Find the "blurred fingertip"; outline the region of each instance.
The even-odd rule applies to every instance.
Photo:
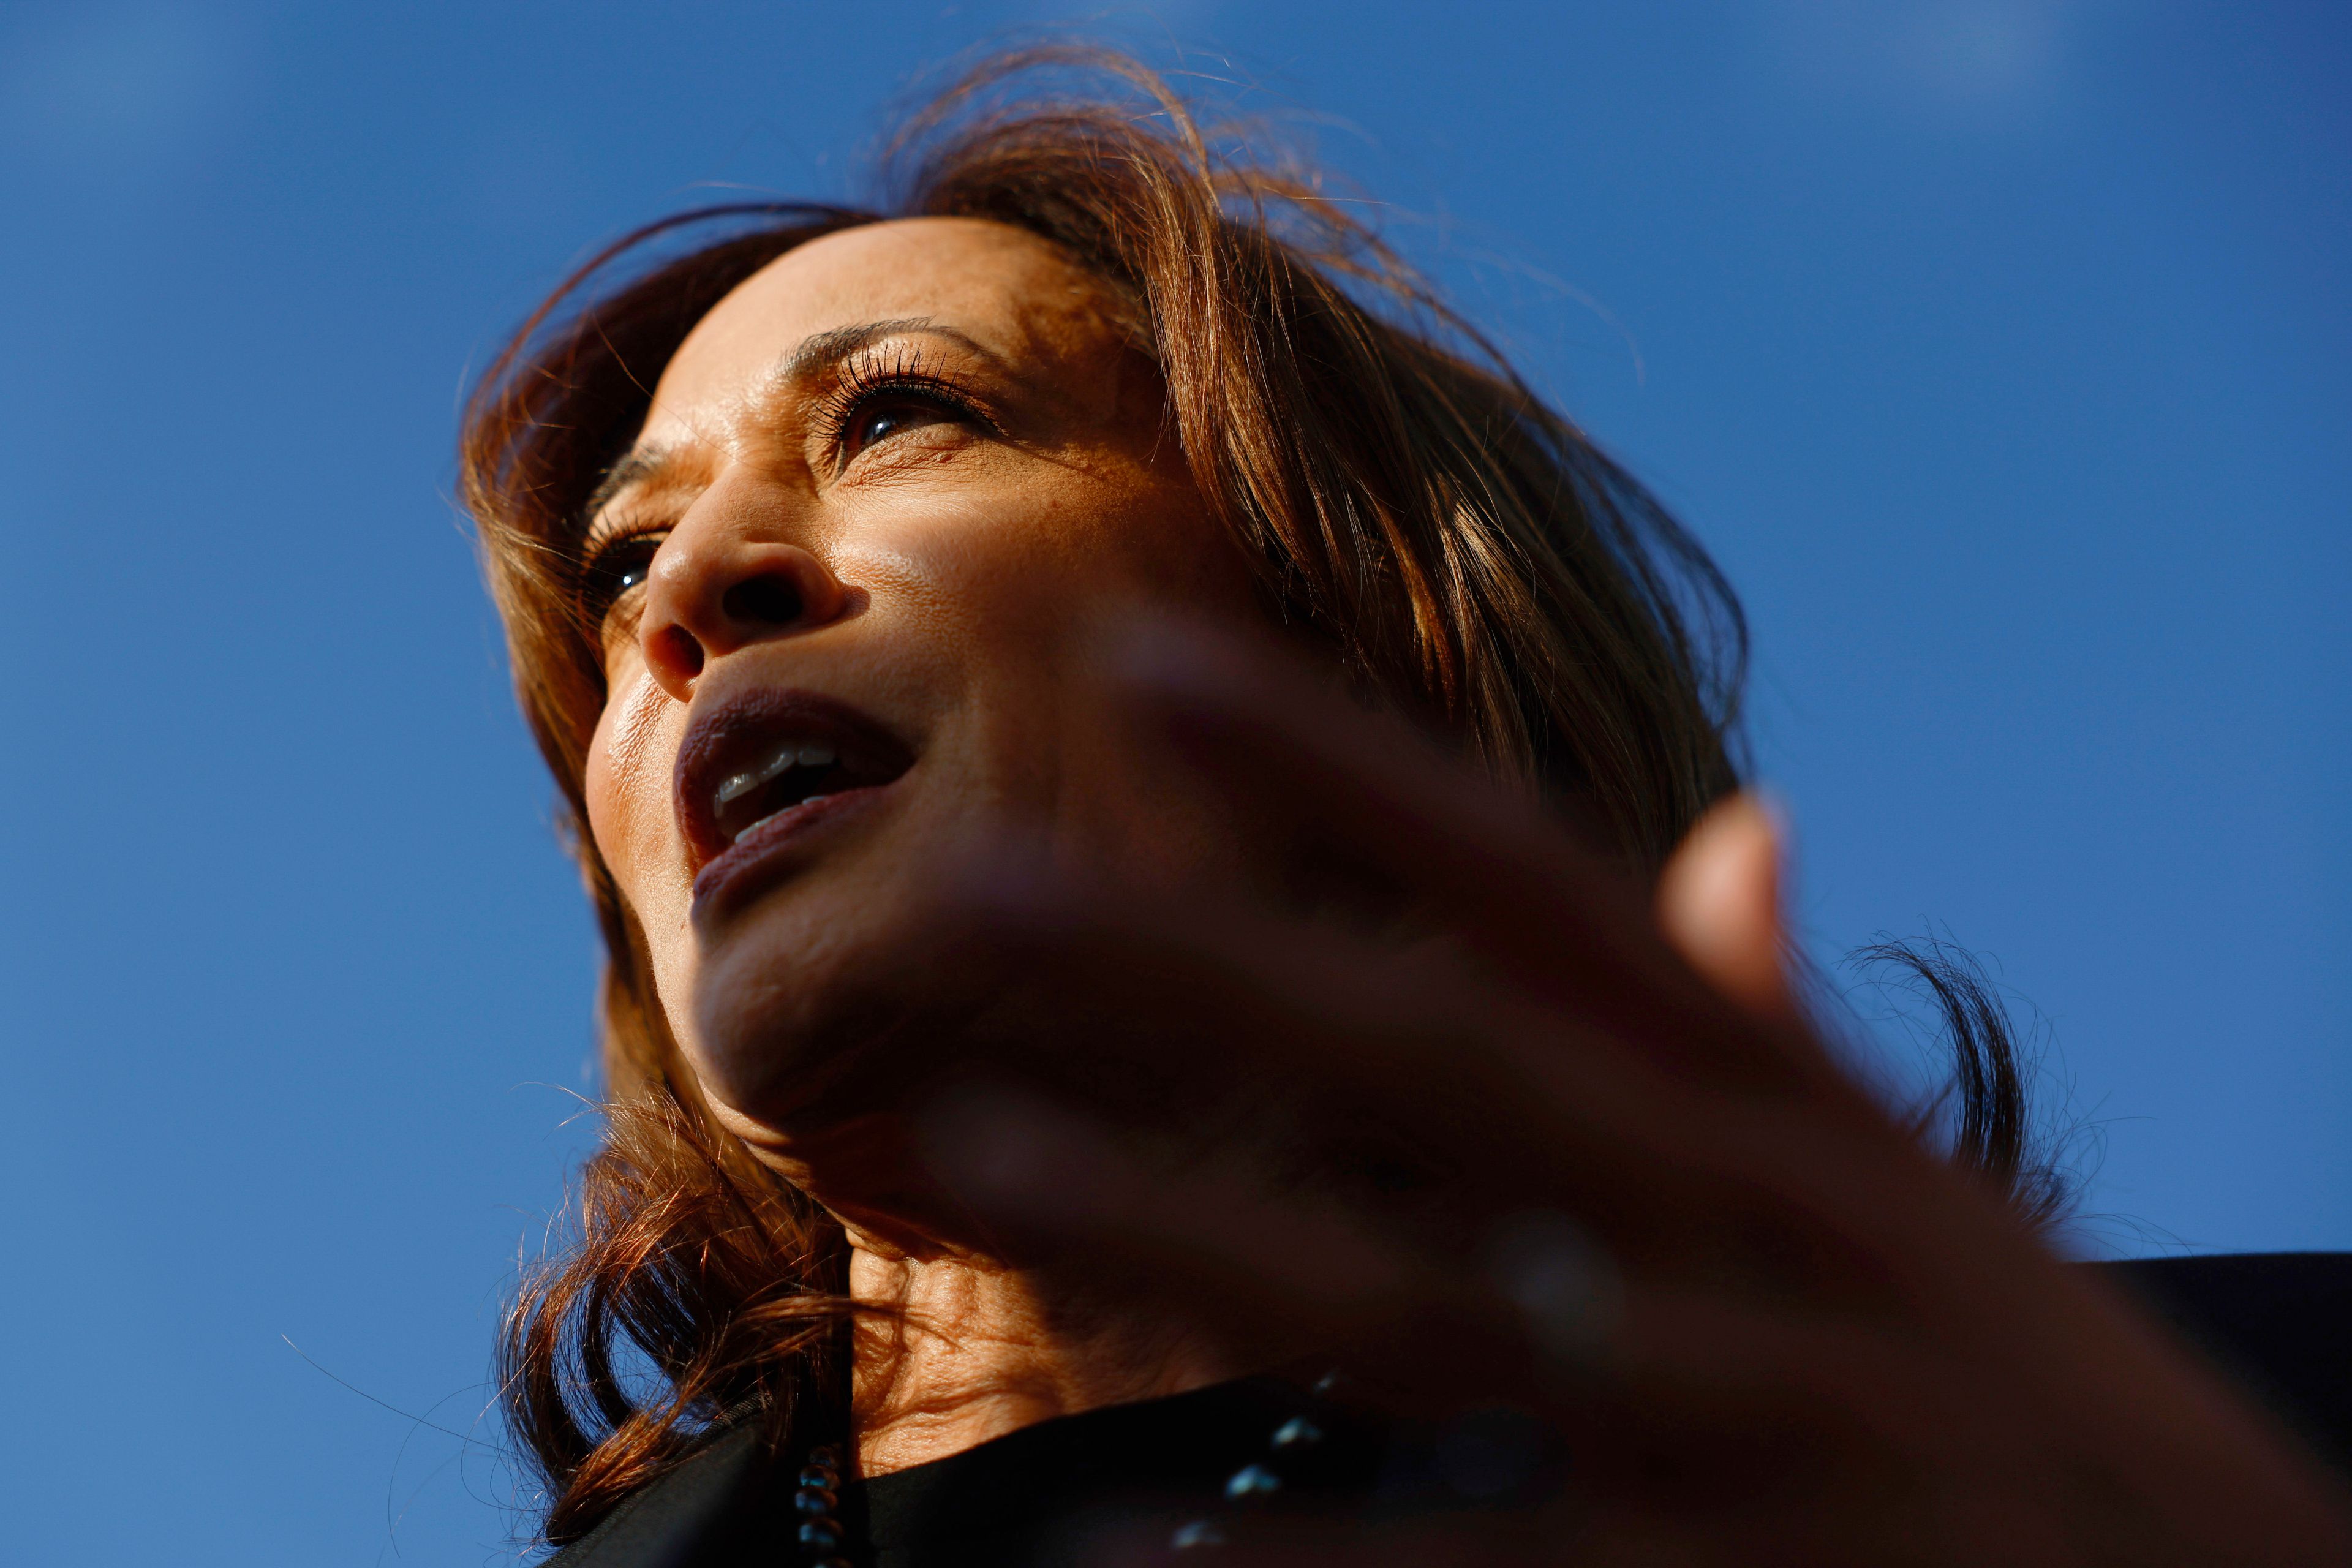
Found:
[[[1776,860],[1785,865],[1793,845],[1795,830],[1793,811],[1786,796],[1769,784],[1750,782],[1733,798],[1743,810],[1754,814],[1770,842]]]
[[[919,1120],[922,1153],[937,1173],[967,1200],[1003,1217],[1036,1219],[1071,1217],[1096,1205],[1108,1192],[1108,1171],[1097,1150],[1073,1128],[1068,1119],[1033,1097],[996,1086],[969,1085],[941,1094]]]

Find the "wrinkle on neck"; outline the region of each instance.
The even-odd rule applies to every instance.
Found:
[[[1094,1299],[1074,1302],[1066,1287],[1049,1285],[1036,1274],[968,1257],[909,1258],[856,1246],[854,1235],[848,1285],[853,1298],[887,1310],[859,1321],[855,1341],[852,1420],[860,1474],[880,1475],[945,1458],[1036,1423],[1096,1408],[1167,1396],[1230,1379],[1245,1370],[1186,1324],[1139,1301]]]

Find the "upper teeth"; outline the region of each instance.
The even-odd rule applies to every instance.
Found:
[[[717,795],[717,805],[724,806],[745,794],[768,783],[793,766],[818,767],[831,765],[837,760],[834,748],[820,742],[782,747],[770,760],[759,768],[729,777],[719,787]]]

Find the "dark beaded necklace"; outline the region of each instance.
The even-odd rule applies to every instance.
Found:
[[[1278,1426],[1268,1437],[1268,1458],[1245,1464],[1225,1480],[1223,1495],[1228,1503],[1243,1507],[1267,1500],[1283,1490],[1286,1480],[1280,1468],[1283,1461],[1299,1457],[1323,1441],[1323,1432],[1313,1421],[1296,1415]],[[1227,1522],[1212,1514],[1183,1522],[1171,1533],[1171,1548],[1181,1551],[1219,1546],[1228,1543]],[[1318,1394],[1327,1392],[1331,1380],[1328,1376],[1315,1386]]]
[[[1306,1455],[1324,1441],[1324,1432],[1311,1418],[1295,1415],[1279,1424],[1268,1436],[1266,1458],[1244,1464],[1227,1479],[1223,1489],[1223,1500],[1232,1507],[1223,1517],[1213,1512],[1184,1521],[1172,1531],[1169,1545],[1179,1552],[1217,1547],[1228,1543],[1232,1510],[1264,1502],[1284,1490],[1286,1481],[1283,1466]],[[836,1514],[840,1487],[840,1452],[833,1444],[813,1447],[800,1474],[793,1500],[800,1561],[810,1568],[856,1568],[845,1553],[845,1534]],[[1314,1384],[1312,1392],[1318,1400],[1330,1393],[1339,1376],[1331,1372]]]
[[[854,1568],[842,1552],[845,1537],[835,1514],[840,1483],[838,1450],[829,1444],[813,1448],[798,1478],[798,1488],[793,1496],[793,1510],[799,1521],[796,1536],[802,1560],[814,1568]]]

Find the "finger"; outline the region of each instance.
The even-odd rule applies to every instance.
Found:
[[[1971,1452],[2000,1447],[2000,1432],[1970,1430],[1998,1419],[1905,1340],[1817,1318],[1734,1309],[1702,1294],[1635,1289],[1601,1374],[1563,1379],[1486,1280],[1438,1275],[1344,1217],[1268,1193],[1242,1173],[1156,1168],[1099,1128],[1037,1102],[1011,1099],[951,1112],[940,1152],[961,1188],[987,1194],[985,1206],[1026,1239],[1050,1236],[1097,1279],[1105,1269],[1146,1268],[1175,1311],[1235,1336],[1281,1324],[1280,1352],[1315,1342],[1348,1345],[1350,1363],[1422,1410],[1506,1396],[1579,1438],[1580,1491],[1610,1523],[1579,1561],[1636,1561],[1673,1542],[1695,1562],[1749,1562],[1737,1548],[1777,1542],[1794,1562],[1837,1538],[1831,1560],[1874,1561],[1861,1546],[1901,1534],[1903,1484],[1940,1440]],[[1433,1542],[1477,1542],[1497,1562],[1517,1561],[1503,1526],[1526,1527],[1526,1518],[1457,1523]],[[1283,1540],[1286,1551],[1339,1551],[1357,1542],[1308,1531]]]
[[[1692,1140],[1694,1088],[1667,1086],[1639,1058],[1597,1048],[1572,1022],[1531,1016],[1499,987],[1469,973],[1441,947],[1404,954],[1341,931],[1227,907],[1141,903],[1034,867],[1002,868],[975,880],[955,936],[958,957],[925,953],[924,966],[998,977],[989,1024],[953,1031],[961,1067],[1009,1076],[1128,1124],[1186,1127],[1194,1142],[1244,1141],[1270,1157],[1286,1143],[1301,1153],[1351,1152],[1381,1185],[1325,1186],[1394,1214],[1426,1197],[1441,1227],[1480,1224],[1531,1205],[1609,1211],[1612,1229],[1654,1225],[1669,1205],[1697,1211],[1712,1200],[1683,1173],[1707,1169]]]
[[[1825,1057],[1795,1028],[1765,1029],[1715,994],[1661,937],[1645,897],[1627,869],[1580,846],[1532,803],[1468,773],[1401,723],[1341,703],[1306,670],[1221,640],[1159,625],[1133,634],[1118,668],[1139,716],[1206,779],[1292,837],[1345,858],[1466,938],[1522,984],[1580,1007],[1661,1060],[1691,1063],[1756,1087],[1813,1086],[1836,1078]]]
[[[1234,1141],[1324,1161],[1359,1155],[1358,1183],[1321,1189],[1426,1235],[1474,1237],[1500,1217],[1530,1207],[1559,1209],[1592,1227],[1633,1266],[1702,1272],[1780,1292],[1798,1283],[1871,1300],[1898,1300],[1894,1260],[1916,1248],[1906,1224],[1934,1168],[1885,1116],[1825,1116],[1809,1100],[1731,1094],[1668,1077],[1638,1054],[1612,1049],[1556,1013],[1537,1014],[1436,946],[1407,954],[1339,931],[1230,908],[1139,902],[1034,868],[985,877],[963,919],[973,973],[992,977],[1006,1016],[992,1028],[955,1032],[965,1065],[1010,1075],[1131,1125],[1187,1126],[1200,1142]],[[1017,975],[1024,1001],[1006,996],[1005,975]]]
[[[1469,1232],[1503,1213],[1545,1205],[1600,1218],[1619,1237],[1660,1228],[1668,1210],[1703,1211],[1714,1196],[1679,1175],[1699,1154],[1686,1087],[1669,1096],[1640,1059],[1581,1045],[1573,1024],[1518,1016],[1509,997],[1438,949],[1405,955],[1333,930],[1223,907],[1139,901],[1114,889],[1087,889],[1017,849],[936,878],[921,918],[906,921],[853,1008],[866,1047],[848,1058],[788,1129],[809,1183],[830,1191],[826,1169],[866,1170],[891,1148],[887,1124],[960,1078],[988,1076],[1033,1085],[1131,1128],[1181,1130],[1189,1143],[1245,1146],[1300,1184],[1426,1233]]]
[[[1275,1186],[1242,1160],[1149,1158],[1102,1125],[1032,1096],[982,1089],[941,1103],[927,1120],[926,1158],[1003,1237],[1009,1254],[1047,1272],[1069,1264],[1097,1281],[1105,1275],[1145,1277],[1174,1312],[1209,1329],[1220,1341],[1255,1350],[1259,1365],[1339,1348],[1385,1396],[1449,1410],[1504,1391],[1566,1422],[1605,1365],[1608,1333],[1597,1291],[1580,1338],[1557,1331],[1507,1298],[1507,1275],[1465,1268],[1403,1242],[1344,1208]],[[1538,1302],[1567,1312],[1573,1302]]]
[[[1549,1020],[1529,1021],[1436,954],[1366,954],[1361,938],[1239,911],[1203,913],[1093,895],[1034,864],[976,879],[960,904],[955,932],[913,967],[970,972],[996,1014],[905,1026],[901,1037],[944,1043],[955,1073],[1026,1085],[1119,1125],[1192,1147],[1242,1148],[1271,1173],[1457,1268],[1498,1222],[1530,1209],[1564,1213],[1592,1231],[1628,1270],[1710,1280],[1715,1288],[1777,1297],[1799,1292],[1853,1310],[1895,1310],[1915,1276],[1917,1153],[1884,1118],[1861,1128],[1835,1125],[1802,1100],[1720,1095],[1689,1083],[1669,1084],[1636,1056],[1588,1049]],[[893,1052],[902,1103],[940,1080]]]
[[[1713,1456],[1702,1483],[1713,1494],[1726,1497],[1763,1485],[1784,1489],[1827,1476],[1824,1454],[1843,1455],[1849,1468],[1868,1468],[1883,1481],[1888,1467],[1916,1465],[1932,1450],[1997,1453],[2002,1426],[2018,1423],[2022,1412],[1997,1407],[1961,1369],[1961,1360],[1906,1325],[1815,1310],[1802,1303],[1764,1303],[1688,1288],[1652,1284],[1640,1288],[1620,1336],[1621,1374],[1615,1388],[1629,1425],[1643,1445],[1671,1444],[1690,1458]]]
[[[1701,976],[1759,1016],[1779,1024],[1793,1024],[1800,1015],[1789,984],[1781,900],[1781,835],[1773,816],[1753,795],[1742,793],[1716,805],[1696,826],[1664,868],[1655,891],[1659,921],[1670,941]]]

